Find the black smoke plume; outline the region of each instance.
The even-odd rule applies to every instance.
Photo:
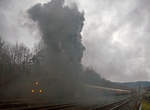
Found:
[[[67,100],[72,98],[77,97],[80,89],[80,77],[82,73],[82,69],[81,60],[83,55],[84,47],[81,42],[82,42],[81,35],[80,33],[82,29],[84,20],[84,14],[79,12],[77,7],[71,8],[64,6],[64,0],[52,0],[51,2],[43,5],[39,4],[38,4],[30,9],[29,12],[32,19],[37,22],[42,33],[42,41],[43,39],[45,45],[44,52],[41,52],[41,53],[43,57],[43,61],[41,62],[42,68],[42,72],[40,69],[36,72],[41,71],[40,76],[42,77],[41,80],[41,84],[43,79],[44,79],[45,84],[45,88],[47,88],[48,96],[54,99],[67,99]]]

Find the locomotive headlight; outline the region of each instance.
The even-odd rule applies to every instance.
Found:
[[[40,88],[39,92],[42,93],[43,92]]]
[[[34,93],[36,91],[32,89],[32,93]]]

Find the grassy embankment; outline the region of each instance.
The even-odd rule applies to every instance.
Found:
[[[148,101],[144,100],[142,102],[142,110],[150,110],[150,103]]]
[[[150,95],[150,93],[149,91],[146,95],[145,93],[145,97],[142,102],[142,109],[140,110],[150,110],[150,103],[149,99]]]

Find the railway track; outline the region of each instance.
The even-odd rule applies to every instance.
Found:
[[[98,106],[92,109],[93,110],[122,110],[119,108],[123,108],[123,106],[124,106],[131,102],[132,99],[131,98],[127,98],[127,99],[122,100],[118,102],[113,103],[108,105],[104,105],[103,107],[98,107]]]
[[[130,104],[128,103],[133,102],[134,98],[135,97],[129,97],[127,98],[122,100],[118,102],[117,102],[107,105],[101,107],[97,105],[98,106],[91,107],[87,107],[83,106],[85,107],[72,103],[60,104],[54,104],[56,105],[52,104],[54,105],[47,103],[42,103],[39,101],[33,103],[33,101],[28,99],[29,100],[23,101],[22,99],[18,100],[10,100],[0,101],[0,110],[132,110],[129,106]]]
[[[74,104],[58,104],[54,105],[46,104],[32,103],[28,103],[20,100],[20,101],[15,100],[13,101],[8,100],[6,101],[0,101],[0,110],[58,110],[62,109],[60,110],[70,108],[77,106]]]

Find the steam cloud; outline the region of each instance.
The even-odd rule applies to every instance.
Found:
[[[85,18],[86,20],[83,28],[82,35],[83,40],[82,41],[86,49],[82,59],[82,63],[87,67],[91,67],[104,77],[110,80],[115,81],[128,81],[145,80],[149,80],[149,71],[150,73],[149,66],[150,66],[149,61],[149,16],[150,18],[149,12],[150,8],[149,7],[149,0],[128,0],[124,1],[114,0],[115,1],[109,0],[104,0],[106,1],[101,0],[97,1],[98,0],[65,0],[66,4],[70,4],[75,1],[80,9],[80,10],[84,10],[85,14]],[[28,13],[25,11],[39,2],[50,1],[48,0],[0,0],[0,35],[6,40],[12,42],[23,42],[30,47],[33,47],[33,41],[38,42],[41,35],[37,26],[37,23],[28,18]]]
[[[150,2],[149,0],[128,0],[124,1],[116,0],[98,0],[100,1],[94,0],[73,0],[78,3],[80,7],[85,13],[85,17],[86,21],[82,33],[83,39],[83,43],[86,49],[84,55],[83,59],[82,61],[84,65],[88,67],[92,67],[97,72],[107,79],[114,81],[129,81],[146,80],[150,80],[150,68],[149,70],[150,65],[149,60],[150,62],[149,55],[150,51],[149,50],[150,33],[149,28],[149,20],[150,16],[149,12],[150,10],[149,6]]]

